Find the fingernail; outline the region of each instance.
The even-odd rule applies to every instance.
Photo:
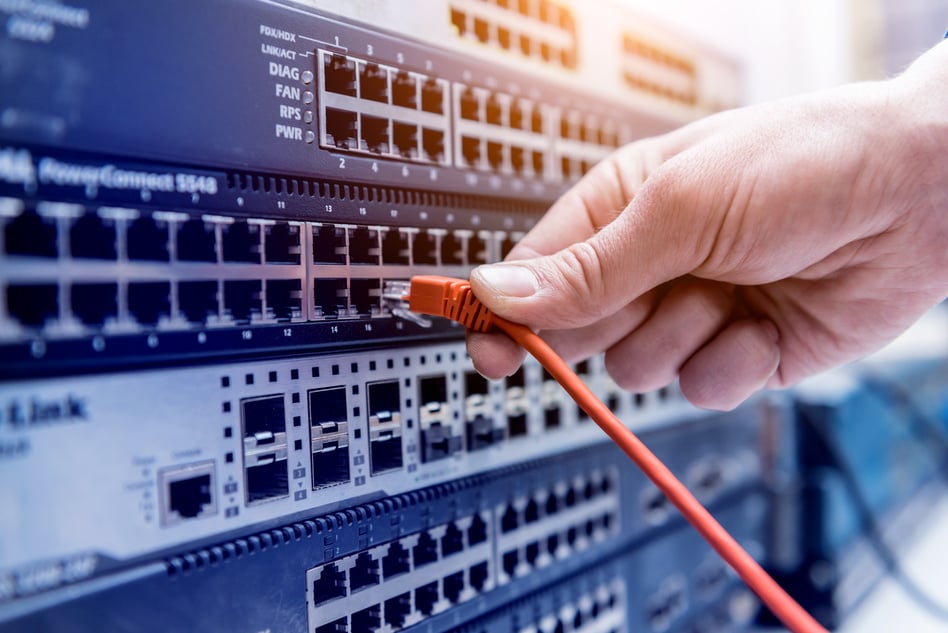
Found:
[[[511,297],[522,298],[532,296],[538,289],[536,277],[529,269],[519,265],[499,264],[478,267],[474,272],[484,284],[490,286],[497,294]]]

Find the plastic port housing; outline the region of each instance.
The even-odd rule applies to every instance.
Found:
[[[192,219],[184,222],[178,228],[176,236],[176,245],[177,259],[182,261],[213,262],[217,260],[216,247],[216,240],[214,226],[199,219]]]
[[[360,136],[361,140],[360,149],[374,153],[383,154],[387,154],[391,153],[390,144],[389,120],[382,118],[365,115],[361,115],[361,129]]]
[[[349,245],[348,250],[350,263],[355,264],[364,264],[375,265],[379,264],[380,250],[378,236],[378,231],[364,226],[359,226],[349,230]]]
[[[432,162],[440,163],[444,162],[445,156],[445,136],[444,131],[426,128],[422,128],[422,147],[425,159]]]
[[[262,285],[260,280],[229,280],[224,282],[224,300],[225,312],[237,323],[247,323],[260,319],[262,315]]]
[[[294,321],[302,318],[302,301],[301,294],[303,282],[299,279],[278,279],[267,281],[265,294],[268,316],[281,322]]]
[[[156,325],[164,318],[170,318],[171,310],[170,293],[171,287],[169,282],[133,282],[128,285],[127,293],[128,311],[138,324],[148,326]]]
[[[323,73],[326,91],[351,96],[356,96],[356,69],[355,62],[342,55],[332,54],[326,54],[323,61],[324,65]]]
[[[148,215],[136,219],[127,227],[126,242],[126,250],[129,260],[158,261],[169,261],[169,228],[167,223],[156,220]]]
[[[209,316],[217,314],[218,308],[218,283],[213,281],[189,281],[178,284],[179,310],[189,322],[199,324],[205,323]]]
[[[480,139],[464,135],[461,139],[461,150],[463,158],[468,166],[477,167],[481,160],[481,146]]]
[[[54,258],[58,256],[56,220],[52,218],[42,216],[33,210],[26,210],[6,224],[4,231],[4,247],[7,254],[40,257]]]
[[[326,144],[342,149],[356,149],[357,145],[357,117],[356,113],[332,108],[325,109],[325,116]]]
[[[314,279],[314,290],[313,298],[317,317],[329,318],[346,317],[348,312],[347,287],[346,279],[329,279]]]
[[[466,120],[477,121],[481,119],[480,108],[480,102],[476,93],[471,88],[467,88],[460,94],[459,109],[461,118]]]
[[[409,108],[413,109],[417,107],[418,100],[417,93],[417,81],[415,77],[407,72],[403,71],[399,71],[392,79],[392,101],[393,105]]]
[[[379,279],[350,279],[350,316],[373,316],[381,313],[381,283]]]
[[[369,586],[373,586],[379,583],[381,578],[380,563],[367,552],[363,552],[357,556],[349,573],[349,588],[350,592],[354,592]]]
[[[104,219],[93,213],[86,213],[74,221],[69,231],[70,245],[70,252],[73,257],[82,258],[112,260],[116,259],[116,244],[117,234],[114,221]],[[167,241],[167,235],[165,235],[165,245]]]
[[[421,230],[416,235],[413,241],[413,262],[417,265],[434,265],[438,263],[437,256],[437,247],[435,235],[425,230]]]
[[[99,283],[95,284],[76,284],[71,287],[70,292],[72,313],[83,324],[94,327],[101,327],[111,318],[115,318],[118,308],[117,298],[118,286],[114,283]]]
[[[361,98],[385,103],[389,102],[388,72],[374,63],[370,62],[361,65],[359,81],[359,90]]]
[[[204,518],[217,514],[216,476],[214,460],[158,470],[158,483],[160,499],[160,522],[162,526],[170,526],[190,520]]]
[[[419,139],[417,125],[402,123],[395,121],[392,125],[393,152],[405,158],[412,159],[419,157],[418,144]]]
[[[328,564],[317,570],[318,576],[313,580],[312,589],[313,602],[316,606],[346,596],[346,574],[334,564]]]
[[[400,391],[398,380],[374,382],[367,385],[368,432],[370,447],[370,474],[375,475],[400,469],[403,465],[402,440],[402,421]]]
[[[459,265],[463,263],[463,246],[459,237],[454,232],[449,232],[441,238],[441,263],[444,265]]]
[[[265,263],[294,264],[299,264],[301,260],[301,247],[300,224],[281,223],[265,226]]]
[[[443,85],[433,78],[428,78],[422,85],[422,110],[434,114],[444,114],[445,89]]]
[[[241,400],[241,416],[243,435],[243,444],[246,502],[250,504],[287,496],[289,492],[287,465],[287,445],[284,398],[282,394]]]
[[[28,327],[41,328],[48,322],[56,319],[59,312],[59,290],[57,286],[52,284],[12,284],[6,287],[6,303],[8,313],[22,325]]]
[[[314,227],[313,236],[313,259],[314,263],[346,264],[346,234],[344,228],[327,224]]]
[[[382,259],[384,264],[394,264],[407,265],[409,262],[409,247],[408,234],[391,227],[385,233],[382,242]]]

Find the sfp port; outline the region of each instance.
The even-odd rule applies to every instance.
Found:
[[[413,241],[413,258],[414,264],[431,265],[437,264],[437,249],[435,236],[426,230],[420,230]]]
[[[260,319],[262,315],[262,289],[260,280],[229,280],[224,282],[224,301],[225,311],[235,322],[244,323]]]
[[[129,284],[127,291],[128,311],[140,325],[155,326],[163,319],[171,316],[170,282],[134,282]]]
[[[407,234],[394,228],[390,228],[385,233],[382,243],[382,259],[384,264],[398,264],[407,265],[409,262],[409,243]]]
[[[360,226],[350,230],[349,237],[349,248],[348,248],[350,263],[355,264],[370,264],[375,265],[379,264],[379,257],[380,251],[378,237],[378,231],[364,226]]]
[[[346,388],[342,386],[310,391],[308,395],[312,462],[312,485],[314,489],[349,481],[350,477],[348,424]]]
[[[529,403],[525,389],[525,378],[523,366],[506,379],[506,405],[508,436],[512,438],[524,436],[528,434],[527,415]]]
[[[325,111],[326,144],[343,149],[355,149],[357,146],[356,130],[357,126],[357,117],[356,113],[328,108]]]
[[[53,258],[58,256],[57,239],[57,231],[55,219],[41,216],[33,210],[26,210],[6,224],[4,232],[4,246],[7,254]]]
[[[390,153],[389,120],[365,115],[361,115],[361,140],[360,149],[374,153],[382,153],[386,154]]]
[[[274,318],[280,321],[294,321],[302,318],[302,281],[298,279],[277,279],[275,280],[267,280],[265,296],[268,313],[268,318]]]
[[[70,292],[72,313],[78,320],[87,325],[98,327],[104,325],[108,319],[115,317],[118,309],[117,302],[117,284],[111,283],[101,284],[77,284],[72,286]]]
[[[205,322],[209,316],[218,314],[218,284],[213,281],[192,281],[190,282],[181,282],[178,286],[179,309],[189,322],[201,324]]]
[[[217,513],[215,464],[212,460],[203,462],[159,470],[158,475],[158,482],[160,501],[160,521],[162,526],[174,525],[187,520],[212,516]]]
[[[351,279],[350,284],[350,312],[349,316],[374,316],[380,314],[381,310],[381,300],[380,279]]]
[[[246,499],[249,504],[288,495],[287,450],[287,438],[285,420],[285,408],[283,394],[241,400],[241,418],[243,434],[243,447]]]
[[[24,285],[9,285],[6,289],[6,301],[8,314],[22,325],[28,327],[41,328],[49,321],[56,319],[58,315],[58,287],[53,284],[26,284]]]
[[[350,96],[356,96],[356,72],[355,63],[342,55],[333,54],[329,53],[324,55],[324,84],[327,91]]]
[[[128,258],[132,260],[157,261],[169,261],[169,232],[167,223],[158,221],[150,216],[144,216],[136,219],[128,226],[126,240]]]
[[[434,162],[440,163],[444,161],[445,146],[444,141],[445,136],[443,131],[426,128],[422,128],[422,147],[425,159]]]
[[[370,446],[370,471],[372,475],[400,469],[403,463],[402,446],[402,417],[399,385],[397,380],[392,380],[367,384],[368,431]]]
[[[70,246],[70,252],[73,257],[114,260],[116,256],[116,230],[114,221],[103,218],[94,213],[86,213],[75,220],[69,230]]]
[[[461,449],[461,437],[453,434],[450,412],[447,401],[447,378],[443,376],[434,376],[419,379],[419,417],[421,433],[421,456],[422,462],[428,462],[435,461],[449,457]]]
[[[413,109],[417,107],[417,83],[415,77],[404,71],[399,71],[394,77],[392,83],[392,103],[395,105]]]
[[[374,63],[370,62],[361,66],[360,79],[360,98],[387,103],[389,94],[388,85],[388,72]]]
[[[393,122],[393,146],[394,152],[405,158],[414,159],[419,156],[418,145],[418,128],[414,125],[397,122]]]
[[[432,78],[428,78],[422,86],[422,111],[438,114],[444,114],[444,109],[445,89],[443,84]]]
[[[441,248],[441,263],[444,265],[460,265],[463,260],[463,246],[458,236],[452,232],[449,232],[442,237]]]
[[[346,264],[346,236],[345,229],[328,224],[324,224],[314,228],[313,241],[313,259],[315,263],[340,264]]]
[[[477,94],[471,88],[467,88],[460,94],[460,114],[462,119],[471,120],[475,121],[480,120],[480,103]]]
[[[301,241],[299,224],[281,223],[265,226],[265,262],[270,263],[299,264],[301,259]]]
[[[231,224],[223,226],[222,235],[222,244],[223,260],[229,262],[259,263],[261,256],[261,237],[259,224],[251,224],[245,221],[237,221]]]
[[[465,427],[468,451],[474,451],[481,450],[489,447],[503,439],[503,429],[494,429],[488,398],[489,383],[485,378],[476,372],[471,371],[465,373]]]
[[[462,155],[467,165],[473,167],[477,167],[481,159],[481,144],[480,139],[474,137],[464,136],[461,139],[461,145]]]
[[[348,291],[345,279],[331,279],[314,279],[314,305],[317,317],[326,318],[344,317],[348,315]]]
[[[198,219],[192,219],[181,224],[177,231],[176,240],[177,260],[184,261],[213,262],[217,259],[215,243],[216,239],[213,225]]]

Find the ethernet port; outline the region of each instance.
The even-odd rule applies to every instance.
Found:
[[[474,137],[464,136],[461,139],[461,145],[462,155],[465,161],[468,166],[476,167],[480,161],[481,157],[481,146],[480,139]]]
[[[438,581],[433,581],[414,590],[414,597],[415,607],[423,616],[431,616],[435,604],[438,600],[439,595],[438,588]]]
[[[128,311],[138,324],[149,326],[157,325],[162,318],[170,317],[171,312],[170,291],[170,282],[134,282],[129,284],[127,291]]]
[[[389,599],[384,602],[384,622],[396,630],[404,626],[406,620],[411,611],[411,596],[410,592],[406,592]]]
[[[491,93],[486,102],[485,107],[486,119],[487,123],[495,125],[502,125],[502,105],[495,94]]]
[[[539,520],[539,505],[535,499],[531,498],[530,500],[524,509],[524,523],[528,524],[533,523]]]
[[[399,71],[394,77],[392,83],[392,103],[395,105],[413,109],[417,107],[417,83],[415,77],[404,71]]]
[[[468,572],[470,586],[479,593],[483,591],[486,585],[489,576],[488,563],[485,560],[472,566]]]
[[[414,159],[419,156],[418,145],[418,129],[416,125],[402,123],[395,121],[392,128],[394,151],[402,157],[410,159]]]
[[[380,581],[380,566],[378,560],[372,558],[368,552],[361,552],[355,560],[354,564],[349,573],[349,582],[350,592],[354,592],[365,587],[377,585]]]
[[[265,295],[267,308],[270,316],[282,322],[302,319],[302,283],[300,279],[275,279],[266,281],[266,288]]]
[[[382,242],[382,259],[384,264],[396,264],[407,265],[409,262],[409,247],[407,234],[394,228],[391,228],[385,232]]]
[[[573,178],[572,167],[572,162],[570,158],[566,156],[562,156],[560,163],[561,174],[564,179],[568,180]]]
[[[441,539],[441,550],[443,556],[449,556],[460,552],[464,549],[463,534],[461,530],[457,527],[456,523],[451,523],[448,526],[444,535]]]
[[[489,26],[487,21],[479,17],[475,17],[473,26],[474,33],[477,39],[482,43],[487,43],[489,34]]]
[[[324,66],[324,84],[327,91],[350,96],[356,96],[356,83],[355,63],[342,55],[332,54],[330,53],[325,55],[323,60]]]
[[[478,514],[473,517],[470,525],[467,530],[467,540],[470,547],[485,542],[487,539],[487,525],[483,518]]]
[[[355,264],[365,264],[378,265],[380,251],[378,237],[378,231],[364,226],[360,226],[350,230],[349,238],[349,255],[350,263]]]
[[[70,229],[70,252],[73,257],[114,260],[116,256],[116,230],[114,221],[104,219],[94,213],[87,213],[75,220]]]
[[[476,94],[472,89],[468,87],[462,93],[460,97],[460,114],[462,119],[471,120],[475,121],[480,120],[479,104],[479,100]]]
[[[437,264],[437,249],[435,236],[427,231],[421,230],[415,237],[413,244],[413,258],[414,264],[431,265]]]
[[[208,317],[218,313],[218,284],[213,281],[191,281],[179,283],[178,288],[179,310],[189,322],[201,324],[205,322]]]
[[[462,264],[462,259],[463,251],[461,241],[454,233],[450,232],[442,237],[441,250],[441,263],[444,265],[458,265]]]
[[[309,391],[308,396],[312,460],[312,479],[313,489],[347,482],[350,478],[348,429],[346,388],[341,386]]]
[[[355,149],[357,145],[356,131],[357,125],[357,114],[352,112],[328,108],[325,111],[325,116],[326,144],[343,149]]]
[[[314,228],[313,241],[313,263],[346,264],[346,240],[345,229],[336,227],[330,224],[324,224]]]
[[[248,323],[261,317],[262,313],[261,280],[229,280],[224,282],[224,303],[225,313],[229,314],[236,323]]]
[[[443,578],[442,583],[444,597],[453,604],[457,603],[464,588],[464,571],[458,571]]]
[[[370,607],[351,613],[351,627],[353,631],[363,631],[369,633],[381,627],[381,605],[377,604]]]
[[[531,131],[538,134],[543,133],[543,114],[539,107],[534,107],[531,113],[530,120],[530,127]]]
[[[177,260],[184,261],[213,262],[217,260],[215,242],[216,240],[214,226],[199,219],[192,219],[181,224],[177,231],[176,240]]]
[[[367,99],[384,103],[388,103],[388,72],[371,61],[361,66],[360,77],[360,98]]]
[[[467,26],[466,22],[467,14],[457,9],[451,8],[451,21],[459,36],[464,36],[467,30]]]
[[[171,526],[190,519],[205,518],[217,514],[215,467],[213,460],[177,467],[158,470],[158,482],[160,501],[160,522],[162,526]]]
[[[508,577],[513,578],[519,563],[519,554],[517,550],[512,550],[503,554],[502,559],[502,566],[504,571]]]
[[[445,136],[443,131],[426,128],[422,128],[422,146],[424,154],[424,158],[429,161],[440,163],[444,160],[445,145],[444,140]]]
[[[525,150],[521,147],[511,146],[510,151],[511,167],[515,174],[519,175],[522,174],[525,167]]]
[[[501,243],[501,258],[505,259],[516,245],[517,241],[512,235],[508,234],[507,233]]]
[[[507,533],[516,530],[519,526],[519,514],[512,504],[508,504],[501,518],[501,533]]]
[[[118,309],[117,298],[118,286],[114,283],[99,283],[97,284],[76,284],[71,287],[70,293],[72,313],[78,320],[87,325],[97,327],[104,325],[108,319],[115,317]]]
[[[530,567],[535,567],[540,553],[540,546],[539,542],[535,541],[526,545],[524,552],[526,562]]]
[[[432,78],[428,78],[422,86],[422,110],[428,112],[440,115],[444,113],[444,97],[445,93],[444,86],[439,82]]]
[[[245,221],[237,221],[231,224],[223,226],[222,237],[222,246],[223,260],[228,262],[261,263],[261,237],[259,224],[251,224]]]
[[[487,263],[487,245],[485,241],[480,235],[475,233],[470,236],[467,243],[467,262],[472,265],[482,264]]]
[[[374,153],[390,153],[389,140],[389,122],[387,119],[369,116],[363,114],[361,117],[361,140],[360,149]]]
[[[169,261],[169,228],[166,222],[159,222],[148,215],[137,219],[128,226],[126,240],[128,258],[132,260],[157,261]]]
[[[339,569],[336,564],[330,563],[317,570],[320,574],[313,582],[313,604],[317,605],[341,598],[346,597],[346,581],[345,572]]]
[[[521,366],[517,371],[506,379],[507,401],[507,416],[508,436],[512,438],[526,436],[528,431],[527,418],[528,403],[525,389],[525,379],[524,370]]]
[[[54,258],[58,255],[57,240],[57,232],[55,219],[41,216],[34,210],[27,210],[8,222],[5,227],[4,234],[4,246],[6,254]]]
[[[396,541],[390,545],[388,551],[381,561],[382,568],[384,577],[386,581],[391,578],[408,572],[410,569],[409,556],[409,552],[400,542]]]
[[[503,166],[504,145],[501,143],[493,141],[487,141],[487,159],[491,169],[494,171],[500,171]]]
[[[58,315],[58,287],[53,284],[29,284],[27,285],[9,285],[6,289],[6,302],[8,314],[22,325],[28,327],[42,328],[48,321],[54,320]]]
[[[346,279],[315,279],[314,284],[314,304],[317,317],[328,318],[334,318],[348,313]]]
[[[520,100],[514,99],[511,103],[509,109],[509,123],[511,128],[516,129],[522,129],[526,120]]]
[[[371,316],[380,314],[381,310],[381,300],[380,279],[351,279],[350,284],[350,306],[351,304],[350,317],[354,313],[360,316]]]
[[[321,626],[316,627],[314,633],[347,633],[349,630],[347,618],[343,617]]]
[[[545,158],[543,153],[539,151],[532,152],[531,160],[533,172],[536,176],[543,176],[545,168]]]
[[[299,264],[301,259],[301,248],[300,225],[282,222],[265,226],[265,263],[294,264]]]
[[[412,552],[413,556],[414,568],[417,569],[425,565],[438,561],[438,555],[437,542],[431,537],[430,533],[426,531],[421,534],[417,543],[413,548]]]
[[[282,394],[241,400],[246,501],[252,503],[288,496],[289,492],[287,465],[287,446],[284,399]]]
[[[510,50],[512,39],[510,30],[502,27],[497,27],[497,42],[500,46],[502,48],[506,50]]]
[[[368,403],[370,452],[370,474],[375,475],[401,468],[403,464],[401,416],[401,404],[398,380],[390,380],[367,384],[367,399]]]

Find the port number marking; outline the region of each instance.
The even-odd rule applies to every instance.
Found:
[[[341,169],[345,169],[345,158],[339,158],[339,163],[338,168]]]

